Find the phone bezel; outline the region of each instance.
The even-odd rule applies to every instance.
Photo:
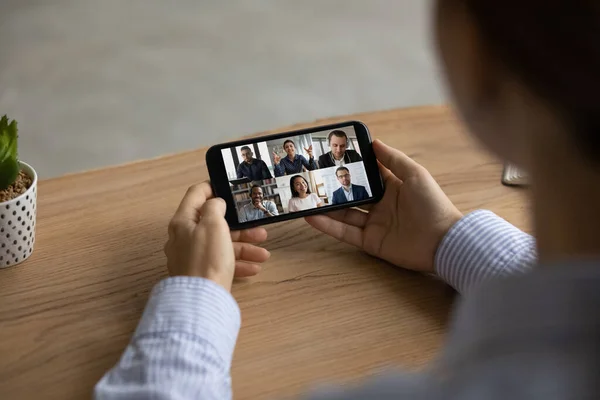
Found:
[[[227,205],[227,209],[225,217],[232,230],[238,230],[285,221],[347,208],[378,202],[383,197],[384,189],[383,180],[380,174],[377,161],[372,146],[372,141],[370,133],[366,125],[360,121],[351,120],[343,122],[261,136],[217,144],[209,148],[206,154],[206,162],[211,183],[215,196],[224,199]],[[231,192],[223,158],[221,153],[223,149],[283,138],[289,136],[303,135],[346,127],[352,126],[356,133],[356,138],[359,144],[367,177],[371,188],[372,195],[370,199],[335,205],[328,205],[324,207],[295,212],[257,220],[239,223],[234,198]]]

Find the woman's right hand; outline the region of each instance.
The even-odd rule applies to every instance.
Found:
[[[398,266],[417,271],[434,273],[434,260],[437,249],[441,241],[450,228],[463,216],[448,198],[428,171],[405,154],[384,144],[378,140],[374,140],[373,146],[386,187],[382,200],[372,206],[369,213],[350,208],[321,215],[306,217],[307,222],[317,229],[333,237],[362,249],[371,255],[381,258]]]

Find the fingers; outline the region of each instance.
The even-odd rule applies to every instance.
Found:
[[[179,206],[173,218],[175,220],[190,220],[196,223],[200,220],[200,211],[206,200],[212,198],[213,194],[211,186],[209,182],[204,182],[192,186],[188,189]]]
[[[391,171],[395,176],[402,180],[414,175],[418,171],[421,166],[405,154],[404,153],[385,144],[378,139],[373,142],[373,147],[376,157],[381,163],[385,167]]]
[[[249,229],[241,230],[231,232],[231,237],[233,242],[259,243],[264,242],[267,238],[267,231],[263,228],[253,228]]]
[[[233,245],[235,255],[235,259],[239,261],[244,261],[254,263],[260,263],[264,262],[268,260],[270,256],[270,252],[265,249],[248,243],[234,242]]]
[[[234,275],[236,278],[240,278],[253,276],[258,274],[262,269],[260,265],[246,262],[242,261],[236,261],[235,266],[235,271]]]
[[[330,212],[325,215],[337,221],[343,222],[347,224],[361,228],[365,227],[369,214],[355,209],[348,208],[342,210]]]
[[[305,219],[310,225],[324,233],[346,243],[362,248],[363,238],[363,230],[359,227],[350,225],[344,222],[339,221],[324,215],[317,215],[313,216],[307,217]]]

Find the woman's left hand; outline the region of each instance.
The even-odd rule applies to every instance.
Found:
[[[230,291],[233,278],[252,276],[260,272],[260,264],[268,259],[271,254],[265,249],[251,243],[260,243],[266,240],[268,234],[264,228],[255,228],[231,232],[224,217],[226,208],[226,204],[222,199],[214,198],[210,184],[205,182],[194,186],[188,190],[169,225],[169,238],[164,248],[170,275],[198,276],[211,280]]]
[[[309,157],[309,158],[313,158],[313,147],[311,144],[308,148],[304,148],[304,149],[307,153]]]

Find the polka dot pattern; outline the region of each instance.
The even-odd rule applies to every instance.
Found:
[[[22,167],[29,175],[34,177],[32,185],[27,191],[18,197],[8,202],[0,203],[0,268],[9,267],[20,263],[27,259],[32,253],[34,248],[37,208],[37,178],[34,171],[26,164],[22,163]]]

